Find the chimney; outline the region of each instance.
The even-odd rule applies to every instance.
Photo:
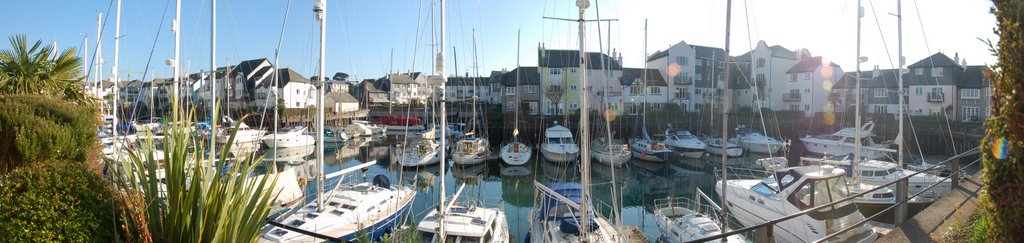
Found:
[[[873,70],[872,73],[872,78],[878,78],[881,74],[881,72],[878,65],[875,65]]]

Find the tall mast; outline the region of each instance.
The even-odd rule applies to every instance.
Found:
[[[644,54],[643,52],[644,58],[644,67],[642,71],[642,75],[641,80],[643,89],[642,91],[644,99],[642,110],[643,114],[642,119],[642,124],[645,134],[646,134],[646,117],[647,101],[648,103],[647,96],[647,92],[648,94],[647,87],[646,77],[647,63],[646,61],[647,57],[647,19],[645,19],[644,30]],[[645,138],[648,135],[644,135]]]
[[[316,127],[315,131],[316,137],[316,152],[315,150],[316,161],[320,174],[317,178],[317,212],[323,212],[323,204],[324,160],[324,108],[323,101],[325,81],[324,72],[325,74],[325,48],[326,0],[317,0],[313,9],[315,19],[320,22],[320,46],[318,70],[318,80],[314,81],[317,85],[316,98]]]
[[[208,80],[210,83],[211,91],[210,108],[211,106],[210,127],[210,139],[209,143],[210,149],[210,155],[211,163],[215,158],[216,152],[216,145],[215,140],[217,132],[217,112],[218,108],[217,103],[217,95],[218,91],[217,87],[216,76],[217,69],[216,64],[216,6],[217,0],[212,0],[211,5],[211,74]]]
[[[180,38],[180,30],[181,4],[181,0],[176,0],[176,16],[174,21],[172,24],[172,30],[175,34],[174,47],[173,72],[173,89],[172,94],[174,95],[172,107],[174,119],[174,121],[178,121],[179,111],[180,88],[179,86],[180,64],[179,60]]]
[[[287,16],[290,9],[290,1],[286,6],[285,13],[285,17],[282,28],[277,47],[275,49],[275,57],[273,67],[273,74],[274,76],[272,82],[273,84],[272,93],[274,108],[273,140],[277,142],[277,135],[279,124],[279,111],[281,108],[278,101],[282,91],[279,85],[280,74],[279,63],[279,53],[283,39],[283,34],[287,21]],[[277,143],[275,142],[273,147],[271,148],[275,155],[277,153]]]
[[[898,112],[898,127],[897,143],[898,165],[903,169],[905,165],[903,160],[904,138],[903,134],[904,130],[904,97],[905,93],[903,87],[902,69],[904,64],[903,52],[902,13],[902,0],[897,0],[897,4],[898,34],[898,58],[897,77],[898,83],[897,92],[899,101]],[[907,180],[901,180],[897,187],[897,203],[901,203],[906,201],[908,184]],[[896,225],[900,225],[906,217],[906,204],[900,204],[903,210],[897,209],[895,221]]]
[[[728,126],[728,116],[730,108],[730,97],[729,93],[730,83],[729,77],[730,69],[730,62],[731,62],[729,53],[730,49],[731,10],[732,0],[727,0],[725,38],[725,43],[724,48],[725,54],[723,59],[725,63],[723,78],[723,84],[724,88],[721,96],[723,97],[722,116],[722,137],[720,141],[722,150],[721,154],[722,166],[722,176],[723,180],[727,180],[727,170],[725,169],[727,164],[727,156]],[[722,182],[721,192],[723,205],[726,205],[727,183]],[[723,211],[723,218],[721,221],[728,229],[728,214],[727,207],[722,207]],[[714,69],[712,66],[712,79],[714,79]]]
[[[581,163],[580,167],[581,171],[581,179],[582,189],[580,205],[580,209],[582,216],[580,225],[589,225],[590,219],[590,174],[590,158],[589,154],[590,150],[589,125],[588,94],[589,88],[587,84],[587,57],[585,45],[585,11],[590,5],[590,0],[577,0],[576,4],[579,9],[579,17],[578,21],[579,29],[579,58],[580,90],[580,120],[579,127],[580,139]],[[581,231],[584,235],[584,239],[589,239],[589,227],[581,227]]]
[[[440,46],[438,55],[436,59],[436,71],[440,77],[441,81],[441,102],[440,111],[441,109],[440,147],[439,151],[441,164],[440,169],[440,181],[438,211],[438,235],[442,240],[446,239],[445,222],[445,212],[444,208],[445,194],[445,168],[447,164],[446,157],[446,132],[447,128],[446,97],[446,83],[447,79],[445,75],[445,25],[446,21],[445,16],[445,0],[440,0],[440,36],[439,40]]]
[[[522,107],[520,104],[520,81],[520,65],[519,60],[520,62],[519,54],[520,56],[520,49],[521,28],[517,32],[517,65],[516,72],[515,99],[515,105],[517,105],[516,110],[514,121],[514,125],[513,138],[517,137],[519,132],[518,127],[518,116]]]
[[[88,34],[84,34],[83,39],[83,56],[81,60],[83,60],[82,65],[82,70],[88,73],[89,68],[87,67],[89,66],[88,59],[89,61],[88,54],[88,50],[89,42],[88,44],[89,37],[88,39]],[[98,93],[94,92],[96,91],[96,86],[94,85],[92,90],[93,94],[98,96]],[[88,78],[86,76],[85,81],[88,81]]]
[[[473,118],[471,119],[472,125],[472,131],[479,133],[478,129],[477,114],[477,108],[476,104],[477,100],[477,87],[476,78],[479,77],[477,62],[477,55],[475,37],[475,28],[472,31],[473,37],[472,35],[473,46],[472,44],[473,56],[473,61],[474,77],[472,77],[472,84],[471,88],[473,92],[471,94],[473,95],[472,100],[472,114]],[[479,137],[479,134],[476,135]]]
[[[114,62],[112,68],[112,78],[114,81],[114,89],[113,116],[114,126],[112,130],[116,137],[118,133],[117,129],[119,125],[118,120],[118,112],[119,108],[117,102],[119,90],[116,86],[120,83],[119,76],[119,51],[120,27],[121,5],[121,0],[117,0],[117,11],[115,19],[115,31]],[[118,153],[117,160],[120,160],[120,155]],[[120,151],[120,149],[115,149],[115,151]]]
[[[102,13],[97,13],[97,31],[96,40],[97,44],[96,50],[94,54],[94,72],[95,74],[94,79],[97,86],[102,91],[102,54],[102,28]],[[112,89],[116,91],[118,87],[115,82]],[[115,122],[112,126],[116,127],[116,116],[114,116]],[[117,97],[115,94],[112,98],[116,101]],[[105,101],[101,103],[101,110],[104,105]],[[116,136],[116,133],[112,134]]]
[[[857,58],[855,79],[856,77],[855,104],[855,144],[854,157],[852,165],[852,173],[854,175],[852,182],[855,184],[859,184],[859,180],[860,170],[859,166],[861,158],[861,134],[862,136],[860,103],[861,95],[861,71],[860,67],[861,61],[861,19],[864,13],[861,4],[861,0],[857,0],[857,13],[856,56]]]

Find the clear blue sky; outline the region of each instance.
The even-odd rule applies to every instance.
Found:
[[[432,59],[430,1],[346,1],[328,0],[327,73],[346,72],[358,79],[379,77],[388,71],[394,50],[393,70],[430,72]],[[522,66],[536,65],[537,44],[543,41],[548,49],[576,49],[576,23],[542,20],[543,16],[573,18],[577,15],[574,1],[479,1],[448,1],[448,74],[465,74],[472,65],[472,29],[476,29],[479,72],[485,76],[492,70],[516,67],[516,32],[522,28],[521,61]],[[856,1],[812,0],[786,1],[736,0],[733,7],[731,55],[739,55],[751,49],[759,39],[771,45],[782,45],[792,50],[805,48],[838,64],[848,71],[854,70]],[[611,46],[624,54],[626,67],[643,67],[644,19],[649,19],[648,54],[683,40],[691,44],[724,47],[725,1],[713,0],[700,1],[684,0],[648,1],[599,0],[600,17],[621,19],[611,25]],[[996,20],[987,10],[993,5],[987,1],[937,0],[908,0],[903,2],[904,20],[904,52],[909,64],[941,50],[952,57],[956,52],[971,65],[992,64],[995,60],[978,38],[998,40],[992,32]],[[82,49],[83,35],[88,34],[90,59],[96,44],[96,14],[103,11],[106,22],[103,33],[104,77],[109,77],[113,58],[114,12],[113,1],[64,1],[41,0],[11,2],[0,21],[5,23],[0,35],[27,34],[31,40],[56,41],[61,49],[71,47]],[[288,4],[286,0],[218,0],[217,66],[232,65],[246,59],[273,58]],[[170,76],[172,71],[163,61],[173,57],[173,33],[168,29],[174,14],[174,1],[160,0],[122,2],[121,72],[124,80],[129,71],[133,79],[141,78],[152,50],[151,74],[145,78]],[[317,54],[318,26],[312,15],[313,0],[292,0],[283,37],[280,66],[294,68],[306,76],[314,75]],[[888,14],[897,12],[895,1],[863,0],[866,16],[862,19],[863,55],[870,59],[862,68],[869,69],[875,64],[888,69],[896,54],[896,18]],[[181,57],[184,71],[196,72],[210,67],[210,0],[182,2]],[[599,39],[592,23],[588,32],[588,49],[596,50]],[[607,38],[607,24],[601,24],[602,37]],[[587,18],[597,17],[593,3]],[[452,52],[453,46],[457,52],[457,67]],[[5,41],[0,48],[10,48]]]

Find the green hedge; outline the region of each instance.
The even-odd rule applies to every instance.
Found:
[[[3,184],[0,190],[0,240],[7,242],[24,242],[28,241],[43,242],[111,242],[120,241],[117,232],[120,226],[116,198],[111,185],[98,175],[89,171],[80,163],[71,163],[63,161],[46,161],[19,167],[1,179]]]
[[[94,107],[86,107],[50,97],[39,95],[0,95],[0,130],[0,151],[4,151],[0,156],[0,175],[28,162],[50,160],[62,160],[79,162],[85,161],[88,150],[92,148],[96,138],[96,113]]]

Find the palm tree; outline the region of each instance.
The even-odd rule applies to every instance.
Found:
[[[30,45],[25,35],[16,35],[9,38],[12,49],[0,50],[0,90],[0,94],[39,94],[52,96],[78,103],[93,102],[91,98],[87,97],[82,88],[83,81],[81,65],[82,61],[76,54],[76,48],[68,48],[58,53],[52,45],[43,45],[41,39]]]

